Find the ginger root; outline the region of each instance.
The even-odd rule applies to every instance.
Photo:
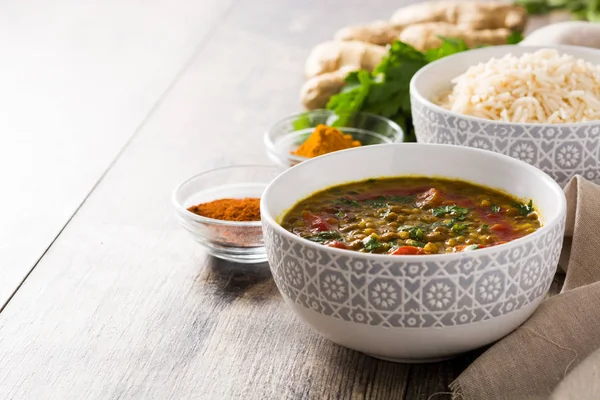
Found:
[[[329,41],[317,45],[311,52],[305,64],[305,77],[310,78],[329,72],[336,71],[343,67],[349,67],[371,71],[378,65],[387,52],[385,47],[357,41]]]
[[[498,29],[502,28],[522,32],[527,22],[527,12],[524,7],[505,1],[495,1],[483,2],[464,0],[460,1],[434,1],[415,4],[398,9],[392,16],[391,21],[396,26],[406,26],[428,22],[443,22],[460,26],[466,29],[477,30]]]
[[[344,81],[349,72],[358,69],[353,67],[344,67],[339,70],[322,74],[307,80],[301,89],[300,98],[304,107],[309,110],[321,108],[325,108],[330,98],[341,91],[345,83]]]
[[[395,25],[388,21],[383,21],[379,20],[371,23],[346,27],[337,31],[334,37],[335,39],[344,41],[353,40],[384,46],[393,42],[401,32],[403,28]]]
[[[468,47],[473,47],[483,45],[493,45],[506,44],[511,31],[505,28],[494,29],[476,30],[441,22],[434,22],[412,25],[403,30],[399,37],[400,40],[422,51],[441,46],[442,42],[439,36],[460,39],[464,40]]]

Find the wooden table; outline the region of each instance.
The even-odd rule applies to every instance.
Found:
[[[124,1],[29,0],[0,5],[0,45],[4,55],[0,73],[0,181],[3,185],[0,234],[0,399],[141,399],[234,398],[259,399],[339,398],[428,399],[443,391],[475,355],[471,354],[440,364],[408,365],[383,362],[333,344],[309,330],[285,307],[273,283],[267,265],[238,266],[209,257],[174,221],[169,193],[183,178],[213,167],[244,163],[266,163],[261,133],[276,120],[298,110],[303,63],[310,48],[344,25],[386,17],[408,0],[286,0]]]

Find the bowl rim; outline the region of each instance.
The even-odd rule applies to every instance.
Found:
[[[171,201],[177,213],[184,218],[190,219],[196,222],[207,223],[215,225],[238,227],[260,227],[262,223],[261,220],[255,221],[235,221],[221,220],[207,217],[196,214],[190,211],[182,204],[178,201],[177,196],[184,186],[197,178],[216,172],[237,169],[259,168],[270,169],[274,171],[282,171],[281,167],[265,164],[242,164],[238,165],[235,165],[213,168],[194,175],[186,179],[178,185],[176,187],[171,194]],[[267,182],[267,188],[268,186],[270,182]]]
[[[263,141],[265,146],[269,152],[275,155],[279,156],[283,153],[276,149],[274,140],[272,141],[269,134],[275,127],[281,124],[307,114],[321,114],[338,115],[332,110],[320,108],[319,109],[307,110],[303,112],[296,113],[280,119],[268,127],[263,134]],[[395,140],[387,137],[376,132],[366,131],[371,135],[383,138],[388,143],[380,143],[383,144],[389,144],[403,142],[405,137],[405,132],[398,124],[389,118],[368,112],[361,112],[354,112],[353,115],[362,115],[379,120],[391,126],[397,133],[397,137]],[[289,154],[285,156],[292,161],[303,162],[311,158]],[[348,128],[343,126],[339,129]]]
[[[554,49],[558,51],[572,49],[589,53],[596,53],[600,58],[600,49],[594,49],[582,46],[564,45],[536,46],[516,44],[514,45],[503,45],[479,48],[473,49],[447,56],[430,63],[418,70],[411,80],[409,86],[409,91],[410,95],[415,97],[418,101],[434,111],[451,116],[478,123],[497,124],[512,126],[518,126],[556,128],[570,128],[596,124],[600,125],[600,120],[571,123],[552,124],[546,123],[526,123],[492,120],[458,113],[444,108],[430,100],[418,91],[417,86],[419,80],[431,69],[439,65],[452,62],[455,58],[466,57],[466,54],[489,52],[496,50],[507,50],[516,47],[528,49],[535,51],[545,49]],[[507,52],[499,51],[497,55],[491,56],[494,58],[504,56],[508,54]],[[473,63],[471,66],[477,65],[477,63]]]
[[[517,164],[520,168],[524,168],[536,175],[557,193],[558,207],[557,216],[534,232],[506,243],[469,252],[461,252],[442,254],[420,255],[398,255],[365,253],[344,249],[330,247],[307,240],[288,231],[280,225],[267,209],[266,201],[273,186],[275,185],[295,168],[301,168],[300,164],[285,171],[271,181],[263,193],[261,200],[261,221],[270,226],[278,233],[291,240],[298,241],[302,244],[316,250],[324,250],[340,256],[352,254],[356,257],[372,260],[389,261],[423,262],[461,259],[467,257],[489,255],[505,249],[514,248],[525,242],[534,240],[552,229],[566,217],[566,197],[561,187],[549,175],[537,168],[520,160],[492,151],[469,147],[444,144],[400,143],[379,145],[378,148],[397,146],[433,146],[454,149],[459,148],[463,151],[472,153],[483,152],[489,157],[496,158]],[[305,161],[304,165],[317,162],[325,157],[340,157],[351,152],[364,151],[370,147],[343,150]]]

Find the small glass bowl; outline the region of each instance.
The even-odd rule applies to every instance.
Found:
[[[332,110],[319,109],[293,115],[281,120],[267,130],[264,136],[264,141],[269,158],[276,163],[284,167],[292,166],[308,159],[290,153],[295,150],[308,138],[318,124],[333,126],[347,134],[351,134],[355,140],[359,140],[364,145],[370,145],[403,142],[404,134],[399,125],[387,118],[368,113],[355,113],[348,120],[348,126],[334,126],[339,117]]]
[[[174,190],[172,198],[178,220],[209,253],[216,257],[240,263],[258,263],[267,261],[260,221],[241,222],[213,219],[198,215],[188,210],[190,206],[225,198],[260,198],[268,183],[281,172],[281,168],[271,166],[249,165],[241,165],[210,170],[194,176],[185,181]]]

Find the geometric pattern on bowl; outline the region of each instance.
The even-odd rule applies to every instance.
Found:
[[[424,143],[453,144],[490,150],[519,159],[537,167],[549,175],[562,187],[566,186],[570,178],[578,174],[589,180],[600,183],[600,121],[586,123],[554,125],[510,124],[479,119],[474,120],[431,109],[430,107],[421,103],[415,96],[411,96],[413,122],[418,141]]]
[[[273,278],[282,294],[297,304],[325,315],[346,321],[376,326],[414,328],[456,326],[488,320],[514,311],[543,297],[549,288],[556,270],[563,240],[564,219],[535,240],[525,240],[517,247],[502,246],[488,256],[476,256],[477,251],[462,253],[463,257],[450,260],[419,262],[406,262],[391,259],[371,260],[360,257],[361,253],[348,251],[341,255],[329,253],[326,247],[305,246],[304,239],[294,237],[292,241],[278,233],[266,224],[262,225]]]

